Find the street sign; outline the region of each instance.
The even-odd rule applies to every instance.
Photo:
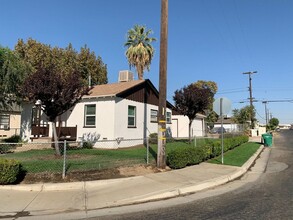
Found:
[[[220,98],[219,98],[214,101],[213,105],[213,109],[217,114],[221,116],[222,115],[227,115],[231,110],[231,101],[228,99],[224,97]],[[221,100],[222,102],[222,107],[221,104]]]
[[[224,139],[223,132],[223,115],[227,115],[230,112],[231,108],[231,101],[229,99],[225,98],[219,98],[215,100],[213,104],[213,110],[220,116],[221,120],[221,150],[222,164],[224,164],[224,148],[223,137]]]

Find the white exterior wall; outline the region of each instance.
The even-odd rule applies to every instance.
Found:
[[[158,133],[158,124],[150,121],[150,117],[151,109],[158,110],[158,106],[152,105],[115,97],[106,97],[104,98],[100,98],[84,99],[75,105],[75,107],[65,113],[61,116],[62,126],[67,126],[72,127],[77,126],[77,140],[81,140],[84,134],[91,133],[95,133],[100,135],[99,141],[105,141],[100,143],[98,141],[95,146],[98,147],[114,148],[131,146],[141,144],[143,143],[142,139],[147,137],[152,133]],[[31,136],[31,114],[33,105],[28,104],[23,107],[22,118],[22,130],[23,135],[28,141]],[[90,127],[84,127],[84,107],[89,104],[96,104],[96,126],[92,128]],[[136,106],[136,128],[128,128],[128,105]],[[132,141],[112,142],[118,138],[129,139],[141,139],[136,142]],[[49,136],[52,137],[52,124],[47,122],[45,115],[43,113],[43,121],[49,124],[50,127]],[[171,128],[172,124],[167,124],[166,127]],[[168,113],[172,111],[167,108]]]
[[[158,133],[158,124],[151,121],[150,115],[151,109],[158,110],[158,106],[137,102],[125,99],[117,98],[115,107],[115,138],[122,137],[125,139],[131,139],[144,138],[148,137],[152,133]],[[130,105],[136,107],[136,128],[128,128],[128,106]],[[171,109],[167,109],[168,112],[171,112]],[[167,128],[171,126],[167,124]]]
[[[91,133],[95,133],[100,135],[99,140],[108,140],[113,138],[114,134],[113,128],[114,124],[114,113],[115,103],[114,98],[106,97],[107,98],[89,99],[84,99],[77,103],[73,109],[71,113],[70,112],[64,113],[63,118],[65,114],[68,117],[66,125],[69,126],[77,126],[77,139],[80,139],[84,134]],[[91,104],[96,104],[96,127],[84,127],[84,112],[85,106]]]
[[[191,135],[193,136],[200,137],[204,136],[204,131],[203,120],[201,119],[197,119],[193,120],[191,128]]]
[[[151,133],[158,133],[158,124],[150,121],[151,119],[150,117],[151,109],[158,110],[158,106],[147,104],[125,99],[116,98],[114,122],[114,135],[112,140],[116,140],[117,138],[125,140],[119,143],[112,143],[117,147],[126,147],[130,145],[132,146],[140,144],[143,144],[143,138],[147,138]],[[128,128],[128,106],[136,106],[136,127],[132,128]],[[128,139],[141,139],[136,141]],[[167,109],[168,112],[171,112],[171,109]],[[167,128],[171,126],[167,124]]]
[[[32,113],[32,109],[34,105],[29,103],[24,103],[26,104],[22,104],[22,108],[21,117],[20,134],[23,140],[27,141],[31,141],[30,138],[31,136],[32,138],[31,131],[31,127]],[[51,123],[48,123],[46,115],[43,112],[41,115],[41,124],[49,124],[49,135],[53,134],[52,133],[52,127]]]
[[[31,111],[32,105],[30,104],[23,104],[23,109],[21,113],[21,123],[20,134],[23,140],[29,140],[30,135],[31,131],[31,115],[32,109]]]
[[[172,118],[172,126],[171,128],[173,137],[176,138],[185,138],[189,137],[189,120],[187,116],[179,115],[174,115]],[[204,130],[203,119],[201,119],[195,118],[197,119],[193,120],[191,127],[191,135],[194,136],[204,136],[205,131]]]
[[[239,130],[239,126],[236,124],[223,124],[223,128],[225,128],[226,132],[238,132]],[[214,127],[216,128],[220,128],[221,126],[221,124],[215,124]]]

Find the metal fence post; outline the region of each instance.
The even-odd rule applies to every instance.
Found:
[[[63,159],[63,166],[62,179],[64,179],[66,175],[66,140],[64,140],[64,144]]]
[[[149,139],[147,136],[146,140],[147,144],[147,164],[149,164]]]

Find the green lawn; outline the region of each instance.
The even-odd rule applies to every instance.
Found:
[[[143,146],[136,146],[138,147],[119,149],[83,149],[67,150],[66,166],[67,172],[78,170],[91,170],[104,169],[122,166],[130,166],[140,164],[146,164],[147,158],[147,149]],[[15,159],[20,161],[24,168],[28,173],[49,172],[53,173],[56,172],[62,172],[63,166],[63,157],[56,157],[54,149],[44,149],[40,150],[32,150],[21,152],[10,153],[0,156],[7,158]],[[190,145],[187,140],[180,140],[167,143],[166,150],[167,155],[172,150]],[[157,157],[157,144],[150,144],[149,153],[149,163],[154,165]],[[200,138],[196,140],[196,146],[198,147],[217,140],[218,139],[208,139]],[[191,142],[192,146],[194,146],[195,142]]]
[[[247,142],[247,143],[240,145],[242,146],[237,147],[232,150],[228,151],[229,152],[224,153],[224,164],[227,165],[237,166],[241,167],[259,148],[261,144],[254,142]],[[221,164],[221,156],[219,156],[208,161],[208,162],[216,164]]]
[[[140,164],[146,164],[147,160],[147,148],[142,146],[132,148],[116,149],[83,149],[67,150],[66,164],[66,168],[68,172],[76,170],[89,170],[104,169],[122,166],[130,166]],[[19,160],[26,171],[30,173],[47,172],[62,172],[63,166],[63,157],[56,157],[54,149],[41,149],[39,150],[31,150],[22,152],[10,153],[2,156],[6,158]],[[157,145],[150,145],[149,154],[149,164],[155,164],[157,153]],[[188,145],[186,142],[173,142],[167,144],[166,151],[167,155],[172,149]]]
[[[67,171],[80,170],[103,169],[115,167],[123,165],[146,164],[146,148],[142,147],[140,148],[131,149],[111,150],[90,149],[68,150],[66,154],[67,155],[66,159]],[[5,155],[5,158],[12,158],[20,161],[23,166],[27,171],[31,173],[42,172],[48,171],[49,172],[61,172],[63,168],[63,157],[57,157],[53,154],[56,152],[52,149],[46,149],[44,150],[31,150],[23,152],[12,153]]]

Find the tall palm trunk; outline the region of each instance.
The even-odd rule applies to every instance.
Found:
[[[143,67],[139,66],[137,66],[138,78],[139,80],[143,80]]]

